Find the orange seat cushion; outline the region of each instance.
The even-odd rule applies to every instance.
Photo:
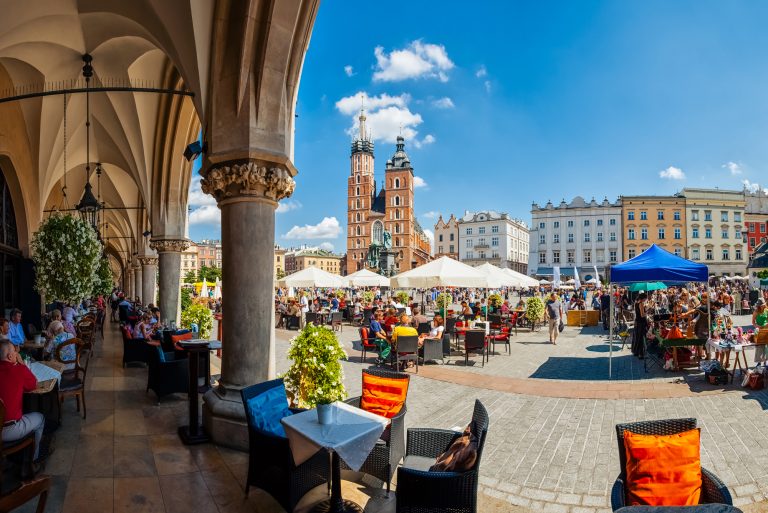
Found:
[[[685,432],[669,435],[644,435],[624,431],[624,442],[627,462],[626,475],[627,505],[674,506],[686,506],[699,504],[702,482],[702,476],[700,460],[700,429],[693,429]]]
[[[180,335],[171,335],[171,339],[174,344],[183,341],[192,339],[192,332],[188,332]]]
[[[387,418],[391,418],[398,414],[406,400],[409,382],[409,378],[390,378],[375,376],[367,373],[363,373],[363,387],[360,405],[361,409]]]

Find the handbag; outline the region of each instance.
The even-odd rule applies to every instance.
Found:
[[[565,326],[563,321],[564,320],[560,319],[558,327],[558,331],[561,332],[563,331]]]
[[[747,388],[754,390],[760,390],[764,388],[764,378],[762,373],[755,372],[750,374],[748,379]]]

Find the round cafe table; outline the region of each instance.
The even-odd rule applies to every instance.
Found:
[[[188,395],[189,407],[188,412],[189,424],[178,427],[178,434],[183,443],[187,445],[193,445],[209,442],[210,438],[200,424],[198,407],[199,403],[199,387],[198,387],[200,354],[214,350],[221,349],[221,342],[217,341],[203,340],[187,340],[179,342],[179,346],[188,353],[189,371],[189,380]],[[204,385],[209,388],[209,382]],[[206,376],[210,375],[207,371]]]

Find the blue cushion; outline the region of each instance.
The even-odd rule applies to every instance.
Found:
[[[162,348],[160,345],[156,346],[156,349],[158,353],[159,361],[163,363],[167,362],[166,361],[166,358],[165,353]]]
[[[253,427],[263,432],[285,438],[286,436],[284,429],[280,421],[283,418],[292,414],[289,408],[285,388],[282,382],[280,385],[272,388],[254,397],[247,400],[246,407]]]

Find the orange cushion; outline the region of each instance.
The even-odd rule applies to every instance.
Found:
[[[700,429],[693,429],[688,431],[671,435],[647,435],[635,434],[628,431],[623,432],[627,463],[626,474],[627,505],[676,506],[698,505],[701,493],[702,477],[700,458]]]
[[[677,339],[684,338],[684,336],[682,332],[679,327],[675,326],[673,326],[669,331],[667,335],[666,336],[667,339]]]
[[[171,339],[174,344],[183,341],[192,339],[192,332],[188,332],[180,335],[171,335]]]
[[[360,405],[361,409],[387,418],[391,418],[398,414],[406,400],[409,382],[409,378],[388,378],[376,376],[367,373],[363,373],[363,387]]]

